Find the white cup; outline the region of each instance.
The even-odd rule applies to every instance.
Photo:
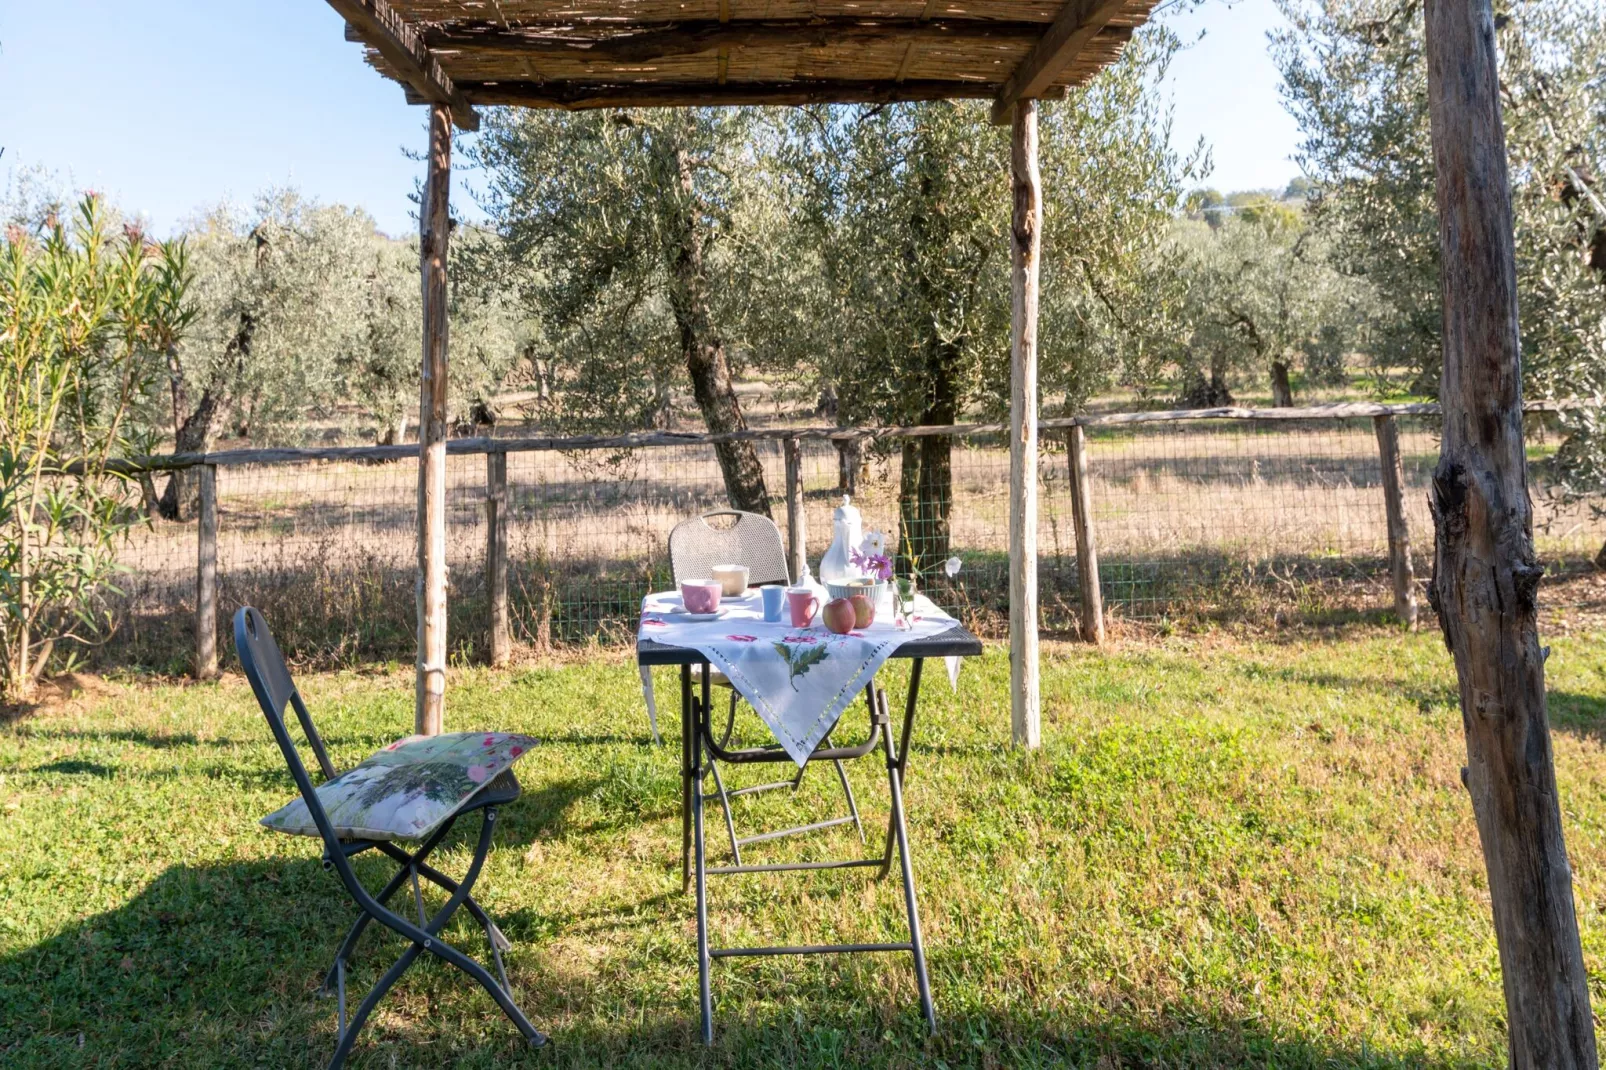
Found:
[[[726,597],[736,597],[741,595],[747,590],[750,573],[748,566],[735,564],[722,564],[711,567],[710,573],[714,580],[721,584],[722,595]]]

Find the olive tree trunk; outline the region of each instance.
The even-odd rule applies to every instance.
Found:
[[[1521,379],[1512,211],[1500,108],[1493,17],[1489,0],[1429,0],[1426,6],[1428,81],[1442,264],[1444,340],[1441,392],[1444,418],[1441,457],[1434,476],[1435,559],[1431,599],[1456,666],[1468,757],[1463,779],[1470,794],[1488,875],[1507,1011],[1510,1065],[1519,1068],[1596,1068],[1597,1059],[1586,974],[1578,933],[1547,720],[1543,658],[1537,635],[1536,598],[1542,571],[1534,553],[1521,412]]]
[[[726,433],[748,429],[735,392],[725,345],[715,328],[709,305],[703,255],[704,235],[697,219],[691,157],[685,150],[679,150],[675,161],[681,187],[680,217],[677,221],[678,242],[670,252],[670,301],[695,399],[709,433]],[[732,507],[770,517],[771,511],[762,467],[752,442],[723,442],[714,446]]]

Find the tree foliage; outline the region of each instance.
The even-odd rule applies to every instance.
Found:
[[[1420,0],[1358,0],[1354,3],[1318,5],[1310,0],[1278,0],[1292,26],[1277,37],[1274,50],[1286,84],[1285,95],[1303,133],[1302,163],[1318,184],[1312,207],[1314,222],[1331,240],[1340,265],[1368,281],[1380,305],[1371,330],[1370,354],[1380,368],[1405,370],[1418,393],[1436,393],[1440,363],[1441,327],[1437,226]],[[1597,182],[1606,145],[1606,25],[1597,5],[1579,0],[1504,0],[1495,4],[1503,112],[1513,193],[1526,391],[1530,397],[1598,396],[1606,386],[1606,216]]]
[[[576,431],[660,426],[666,421],[676,386],[687,386],[709,432],[740,431],[747,426],[733,382],[744,361],[743,330],[754,303],[775,295],[762,279],[770,257],[764,243],[765,195],[758,175],[757,110],[709,108],[578,113],[495,109],[488,116],[471,156],[491,175],[484,204],[524,280],[523,298],[540,312],[559,380],[547,416],[559,427]],[[762,468],[750,443],[725,443],[716,448],[730,499],[738,508],[769,514]]]
[[[157,381],[162,353],[179,343],[195,315],[189,300],[190,269],[183,244],[150,245],[135,227],[115,232],[99,199],[89,196],[78,204],[69,223],[58,217],[42,221],[42,234],[13,225],[0,241],[0,686],[8,702],[23,699],[58,642],[89,642],[100,623],[95,614],[99,594],[113,576],[118,538],[139,519],[136,490],[107,469],[107,461],[129,451],[131,414]]]

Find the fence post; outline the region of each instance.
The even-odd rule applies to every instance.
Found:
[[[193,673],[197,680],[211,680],[219,674],[216,643],[217,623],[217,542],[218,524],[215,465],[205,464],[198,467],[199,480],[196,597],[194,630],[195,650]]]
[[[508,609],[508,584],[507,561],[508,540],[507,523],[507,453],[494,451],[486,453],[487,471],[486,506],[487,520],[486,579],[489,613],[488,628],[489,663],[499,668],[508,664],[511,654]]]
[[[1105,636],[1102,596],[1093,520],[1084,431],[1080,425],[1073,425],[1067,433],[1068,460],[1081,608],[1081,637],[1086,642],[1103,644]]]
[[[1403,473],[1396,418],[1391,413],[1372,417],[1380,452],[1381,479],[1385,502],[1390,571],[1396,616],[1414,631],[1418,622],[1414,575],[1403,495]]]
[[[799,439],[795,436],[788,436],[783,441],[786,487],[788,544],[789,550],[789,570],[794,581],[799,581],[806,567],[806,544],[802,471]]]

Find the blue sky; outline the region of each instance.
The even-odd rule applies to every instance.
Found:
[[[320,0],[57,0],[49,4],[0,4],[0,186],[17,167],[43,166],[74,186],[100,189],[165,234],[199,208],[225,198],[243,202],[271,185],[294,184],[317,199],[364,206],[392,234],[412,229],[410,197],[421,167],[402,153],[424,145],[423,111],[404,104],[401,91],[362,63],[359,47],[344,41],[341,19]],[[1173,22],[1190,46],[1173,67],[1168,89],[1176,105],[1175,140],[1185,146],[1202,136],[1212,145],[1215,164],[1209,183],[1223,189],[1283,185],[1292,175],[1297,132],[1277,97],[1277,76],[1266,53],[1265,32],[1280,21],[1271,0],[1208,0],[1203,8]]]

